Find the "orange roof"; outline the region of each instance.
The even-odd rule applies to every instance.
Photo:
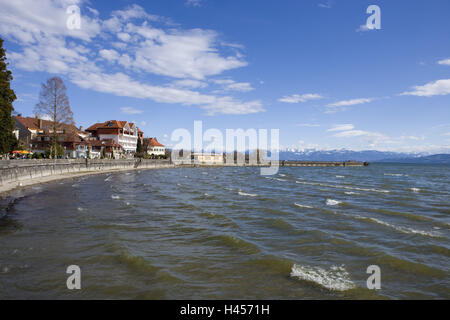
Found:
[[[35,117],[25,117],[18,116],[14,117],[21,125],[31,130],[35,130],[39,129],[39,120],[41,120],[41,124],[42,128],[40,129],[51,129],[53,125],[53,122],[48,120],[39,119]],[[65,128],[75,129],[77,131],[79,130],[73,125],[71,125],[62,123],[58,126]]]
[[[127,121],[110,120],[103,123],[96,123],[85,130],[88,131],[94,131],[100,128],[124,128],[127,123]],[[131,122],[130,125],[132,124]]]
[[[148,146],[157,146],[164,147],[164,145],[162,145],[162,144],[158,142],[156,138],[145,138],[147,139],[143,139],[148,141]]]

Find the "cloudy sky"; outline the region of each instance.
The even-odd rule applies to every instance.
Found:
[[[177,128],[193,130],[193,120],[203,120],[204,129],[248,128],[280,129],[280,144],[285,147],[329,149],[344,148],[357,150],[368,149],[402,151],[450,152],[450,2],[446,0],[389,1],[373,0],[285,0],[281,1],[231,0],[157,0],[149,1],[127,0],[118,1],[72,0],[1,0],[0,31],[14,77],[13,86],[19,98],[14,105],[17,112],[31,116],[38,98],[40,83],[57,74],[65,81],[77,125],[88,126],[93,123],[113,119],[134,121],[149,136],[156,136],[170,146],[170,133]],[[366,29],[367,7],[376,3],[381,9],[381,30]],[[79,30],[71,17],[70,5],[80,7],[81,23]]]

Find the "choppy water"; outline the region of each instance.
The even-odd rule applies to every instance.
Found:
[[[450,166],[375,164],[364,168],[281,168],[278,176],[260,177],[258,168],[191,168],[126,172],[92,176],[32,187],[17,194],[17,199],[6,208],[7,199],[3,200],[3,214],[8,214],[0,222],[0,298],[99,298],[188,299],[359,299],[450,298],[449,264],[450,260]],[[70,292],[66,287],[66,267],[73,264],[80,265],[82,272],[82,290]],[[368,265],[378,265],[381,269],[381,290],[375,291],[366,289]]]

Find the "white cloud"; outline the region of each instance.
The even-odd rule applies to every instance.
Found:
[[[443,65],[449,65],[450,67],[450,59],[444,59],[446,60],[442,60],[438,61],[438,64]]]
[[[125,42],[128,42],[131,38],[130,34],[122,32],[121,32],[117,34],[117,37],[121,40]]]
[[[218,80],[213,80],[214,83],[222,86],[222,89],[226,91],[230,91],[247,92],[254,90],[250,83],[246,82],[235,82],[234,80],[228,79],[216,79]]]
[[[331,104],[326,105],[329,107],[336,107],[349,106],[362,104],[369,103],[373,101],[373,99],[369,98],[359,98],[361,99],[356,99],[339,101]]]
[[[198,88],[205,87],[207,77],[247,65],[240,55],[222,55],[217,32],[198,29],[184,30],[172,24],[169,19],[149,14],[140,6],[134,5],[122,10],[114,11],[109,19],[101,20],[94,10],[82,10],[82,29],[73,31],[66,28],[67,15],[63,4],[50,0],[35,1],[29,0],[4,2],[0,19],[0,34],[10,40],[19,44],[19,50],[7,51],[12,67],[32,71],[41,71],[65,76],[75,84],[83,88],[116,95],[151,100],[163,103],[173,103],[189,106],[197,106],[203,109],[209,114],[244,114],[262,112],[264,108],[259,100],[244,101],[228,96],[216,96],[212,94],[204,94],[182,88]],[[185,83],[178,83],[178,87],[169,87],[147,84],[145,78],[150,75],[158,75],[178,78]],[[249,91],[251,87],[247,82],[238,83],[232,82],[229,91]],[[172,25],[167,29],[150,26],[148,21]],[[128,46],[122,41],[131,40],[132,45]],[[121,72],[114,72],[114,67],[120,67]],[[134,79],[137,74],[140,80]],[[78,1],[80,6],[84,1]]]
[[[346,131],[354,129],[354,125],[350,124],[343,124],[339,125],[336,125],[331,128],[327,130],[327,132],[342,131]]]
[[[285,96],[279,99],[278,101],[286,103],[294,103],[305,102],[311,100],[315,100],[324,98],[321,95],[317,94],[304,94],[300,95],[298,94],[294,94],[290,96]]]
[[[102,73],[90,73],[89,70],[83,70],[73,75],[72,82],[83,88],[95,90],[101,92],[114,94],[118,96],[123,96],[144,99],[151,99],[157,102],[166,103],[175,103],[188,106],[191,105],[196,105],[207,111],[207,115],[224,114],[245,114],[263,112],[264,110],[259,100],[245,102],[228,96],[220,97],[212,95],[201,94],[195,91],[168,87],[155,86],[141,83],[132,79],[128,75],[121,73],[110,74]]]
[[[172,85],[176,87],[187,88],[194,88],[192,89],[199,88],[204,88],[208,86],[208,83],[203,81],[196,80],[190,79],[185,79],[183,80],[178,80],[173,82]]]
[[[63,1],[41,0],[37,1],[23,0],[17,0],[13,1],[2,1],[2,8],[0,28],[0,35],[11,38],[22,43],[34,44],[50,36],[68,36],[86,41],[89,41],[100,33],[100,26],[99,21],[96,17],[92,18],[87,15],[83,15],[82,24],[80,29],[70,30],[66,25],[68,17],[66,10],[69,4],[76,4],[80,5],[82,1]]]
[[[200,7],[202,3],[202,0],[186,0],[186,5],[189,6],[196,7]]]
[[[120,56],[118,52],[112,49],[108,50],[109,49],[103,49],[99,51],[100,56],[105,59],[109,61],[114,61],[118,60]]]
[[[450,94],[450,79],[443,79],[441,80],[436,80],[438,81],[428,83],[422,86],[414,86],[413,88],[414,90],[409,92],[405,92],[400,95],[426,96],[427,97],[439,95],[446,95]]]
[[[373,29],[369,29],[367,26],[367,24],[362,24],[364,25],[360,25],[358,29],[356,29],[356,32],[361,32],[370,31]]]
[[[154,28],[145,23],[141,25],[136,25],[128,23],[126,27],[126,32],[135,34],[139,40],[139,46],[135,49],[132,67],[135,69],[151,73],[178,78],[189,78],[202,80],[209,76],[217,75],[225,71],[246,66],[248,64],[238,56],[221,56],[216,45],[218,36],[215,31],[197,29],[187,30],[178,30],[172,29],[167,31],[160,29]]]
[[[302,127],[320,127],[320,124],[316,124],[304,123],[299,123],[301,124],[297,124],[297,126]]]
[[[360,137],[362,136],[372,138],[383,139],[387,139],[387,136],[384,135],[380,133],[360,130],[345,130],[347,131],[342,131],[335,134],[332,136],[339,138],[347,138]]]
[[[322,8],[328,9],[332,8],[333,4],[332,1],[328,0],[330,1],[328,1],[325,3],[319,3],[318,6]]]
[[[129,114],[139,114],[143,113],[143,111],[132,107],[122,107],[121,109],[122,113]]]

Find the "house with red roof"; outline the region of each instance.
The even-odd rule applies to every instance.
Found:
[[[165,146],[158,142],[157,137],[152,137],[154,138],[144,138],[143,141],[143,148],[146,153],[151,156],[164,156],[166,150]]]
[[[126,121],[111,120],[101,123],[95,123],[85,130],[89,135],[89,140],[112,140],[115,145],[120,145],[126,155],[130,155],[135,153],[137,148],[137,142],[139,138],[143,136],[143,132],[138,129],[134,123],[130,123]]]

